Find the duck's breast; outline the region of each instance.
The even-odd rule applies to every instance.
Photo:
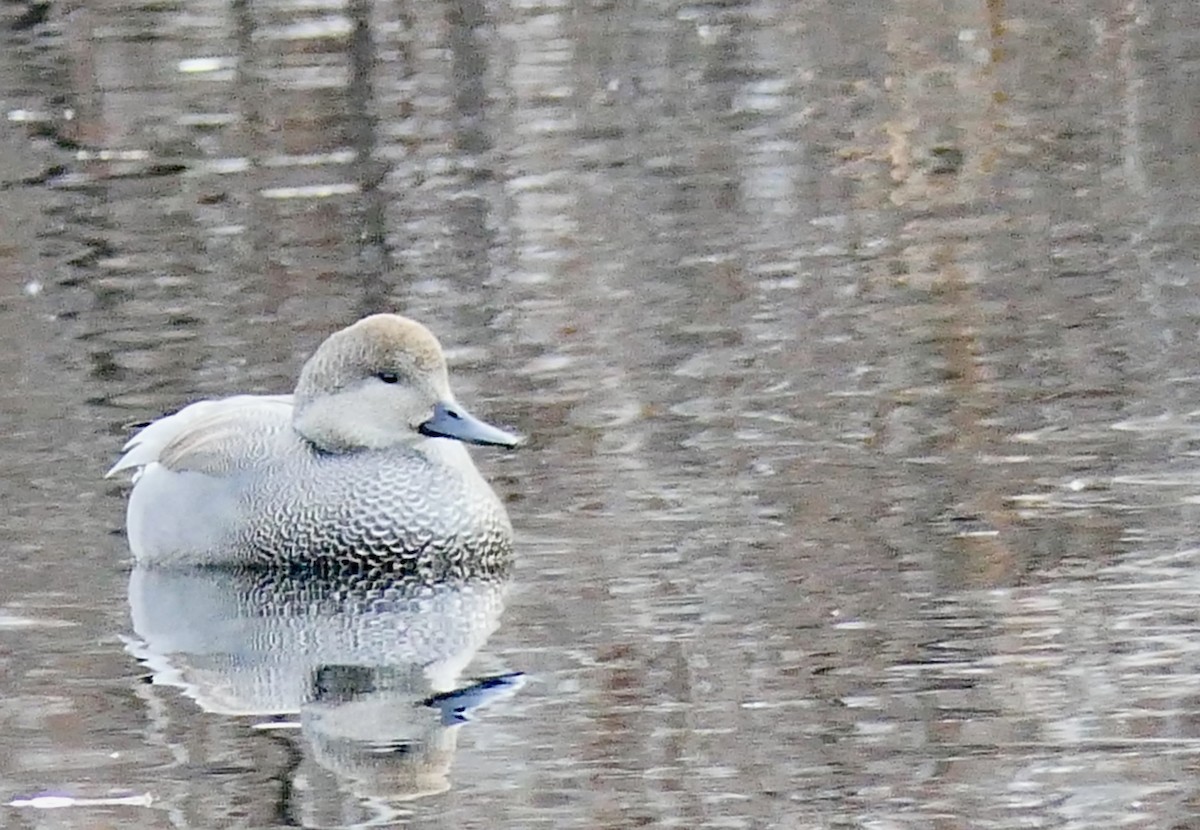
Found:
[[[443,555],[466,556],[492,556],[511,542],[511,524],[498,498],[474,468],[449,467],[410,447],[340,454],[306,452],[266,471],[247,491],[242,508],[248,517],[240,545],[254,552],[254,557],[275,560],[340,558],[346,560],[414,559]]]

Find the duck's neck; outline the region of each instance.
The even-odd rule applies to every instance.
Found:
[[[382,449],[404,443],[402,434],[398,435],[396,430],[373,425],[370,421],[355,417],[357,414],[347,400],[333,396],[297,405],[293,415],[292,425],[298,434],[321,451],[329,453],[348,453],[376,449]]]

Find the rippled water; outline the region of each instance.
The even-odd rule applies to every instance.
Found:
[[[1200,272],[1200,8],[1190,0],[852,4],[821,0],[701,3],[419,2],[101,3],[72,6],[17,2],[0,9],[0,482],[0,825],[11,827],[260,827],[264,826],[862,828],[1186,827],[1200,814],[1200,514]],[[510,579],[428,588],[167,582],[133,571],[122,535],[124,485],[102,479],[130,425],[208,395],[286,390],[321,337],[364,313],[397,309],[427,322],[448,346],[457,395],[479,414],[532,436],[520,452],[476,452],[518,529],[518,564]]]

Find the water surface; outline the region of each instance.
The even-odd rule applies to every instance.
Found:
[[[822,0],[703,3],[273,2],[128,4],[114,0],[79,7],[15,3],[0,12],[0,491],[6,519],[0,531],[0,803],[51,791],[102,803],[0,807],[0,824],[13,827],[263,827],[267,826],[825,828],[1182,827],[1195,818],[1200,750],[1200,551],[1195,530],[1200,489],[1200,297],[1195,253],[1200,215],[1200,8],[1189,2],[898,2],[876,6]],[[101,479],[131,425],[204,396],[288,390],[305,357],[329,331],[374,310],[399,310],[431,325],[449,349],[456,394],[477,413],[532,436],[520,452],[476,452],[518,527],[518,561],[510,583],[474,594],[489,609],[447,650],[443,673],[313,671],[327,701],[376,692],[374,715],[412,713],[411,702],[485,676],[526,678],[461,725],[422,721],[441,778],[416,792],[334,761],[316,726],[353,726],[322,709],[302,728],[262,728],[270,716],[223,710],[164,674],[138,624],[138,582],[122,538],[124,484]],[[425,613],[455,592],[389,600],[388,613]]]

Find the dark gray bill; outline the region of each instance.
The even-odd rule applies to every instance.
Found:
[[[419,427],[419,432],[425,436],[451,438],[472,444],[514,447],[523,442],[523,438],[486,423],[476,418],[456,403],[439,402],[434,408],[433,416]]]

